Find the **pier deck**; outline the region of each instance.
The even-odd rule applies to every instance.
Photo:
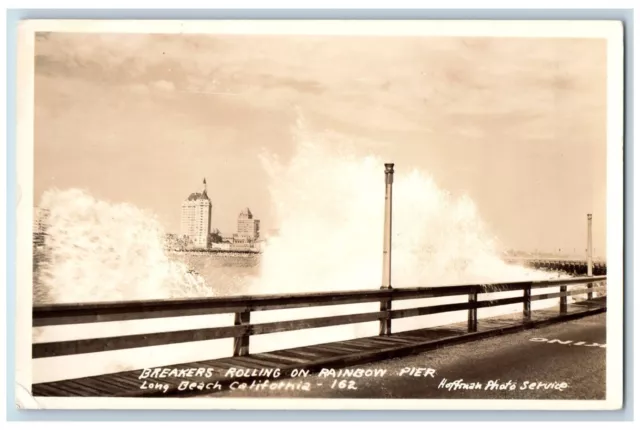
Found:
[[[284,376],[293,369],[306,369],[313,372],[325,367],[339,367],[382,360],[437,348],[452,344],[465,342],[573,319],[606,311],[606,296],[568,305],[566,313],[560,313],[558,307],[536,310],[529,320],[523,320],[522,312],[478,320],[477,332],[468,333],[466,322],[396,333],[388,336],[376,336],[255,354],[241,357],[232,357],[166,366],[177,369],[204,368],[213,370],[213,378],[200,377],[188,378],[192,382],[229,382],[240,378],[225,378],[226,371],[232,367],[245,369],[264,368],[279,368]],[[166,392],[141,388],[143,380],[139,378],[143,370],[135,370],[110,374],[53,382],[34,384],[32,390],[34,396],[51,397],[156,397],[206,395],[211,392],[196,390],[178,391],[177,387],[184,378],[144,379],[149,383],[170,384],[171,388]],[[255,378],[246,378],[248,382]]]

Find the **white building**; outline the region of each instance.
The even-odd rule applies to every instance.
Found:
[[[202,193],[194,192],[182,203],[181,222],[181,234],[188,237],[193,248],[208,248],[210,239],[212,208],[212,204],[207,194],[206,179],[203,179],[203,189]]]

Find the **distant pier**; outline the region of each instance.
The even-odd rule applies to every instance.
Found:
[[[588,262],[584,260],[553,259],[551,258],[544,259],[532,258],[519,258],[515,257],[506,259],[506,261],[519,264],[536,269],[560,272],[563,272],[575,276],[587,276],[588,272]],[[602,276],[607,274],[607,266],[606,261],[593,261],[593,276]]]

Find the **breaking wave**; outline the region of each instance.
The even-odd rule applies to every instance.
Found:
[[[46,254],[38,266],[38,284],[43,286],[50,302],[88,302],[174,298],[207,295],[211,295],[211,289],[200,276],[191,272],[185,264],[170,260],[164,249],[164,231],[155,216],[130,204],[112,204],[97,199],[82,190],[73,189],[64,191],[51,190],[44,193],[39,207],[48,212],[48,220],[44,246]]]
[[[248,278],[245,294],[288,293],[353,290],[379,288],[381,280],[384,209],[384,159],[373,155],[363,156],[354,150],[349,140],[335,134],[310,132],[302,121],[294,129],[296,151],[290,159],[283,161],[265,151],[260,157],[269,177],[269,189],[279,233],[268,241],[262,256],[259,273]],[[129,204],[114,204],[102,201],[81,190],[50,190],[43,195],[40,207],[50,211],[45,246],[48,255],[37,262],[35,289],[37,301],[60,302],[85,302],[215,296],[229,293],[229,287],[193,273],[186,264],[171,257],[164,249],[164,232],[155,215]],[[495,239],[487,230],[472,199],[467,196],[454,196],[442,189],[427,172],[398,165],[394,183],[393,212],[392,283],[394,287],[436,286],[469,283],[478,284],[549,278],[557,275],[508,264],[503,261]],[[127,369],[228,356],[232,350],[230,339],[195,343],[193,348],[182,345],[103,353],[94,360],[69,357],[45,359],[34,376],[36,380],[67,378]],[[136,333],[233,324],[232,316],[203,316],[76,326],[43,328],[33,332],[36,339],[58,340],[111,335],[117,332]],[[377,333],[377,322],[251,337],[251,353],[305,344],[347,339]],[[379,303],[252,313],[252,323],[378,310]],[[394,332],[464,320],[466,312],[452,313],[394,320]],[[455,302],[466,298],[442,298],[393,303],[395,308]],[[516,306],[480,310],[480,317],[522,309]],[[545,301],[537,301],[535,307],[549,306]],[[162,349],[162,355],[142,351]]]

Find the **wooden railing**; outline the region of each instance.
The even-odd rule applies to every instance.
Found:
[[[467,310],[468,314],[468,331],[477,331],[478,323],[477,309],[522,303],[524,320],[531,318],[531,301],[560,298],[559,312],[567,312],[567,296],[587,294],[588,299],[592,299],[592,293],[606,288],[606,276],[589,277],[499,284],[369,290],[285,295],[239,296],[217,298],[96,303],[61,304],[34,306],[33,311],[33,326],[38,327],[202,315],[217,314],[235,314],[234,325],[222,327],[75,340],[32,344],[32,358],[42,358],[107,351],[227,338],[234,338],[233,356],[249,355],[250,336],[306,329],[379,321],[384,334],[391,334],[391,321],[396,319]],[[251,313],[258,311],[380,302],[381,311],[285,321],[251,324]],[[391,305],[393,301],[460,296],[469,296],[467,301],[460,303],[433,305],[414,308],[393,310]],[[489,300],[479,300],[479,295],[506,291],[524,291],[521,296]],[[532,290],[560,286],[559,292],[544,294],[532,295]],[[587,288],[567,290],[568,285],[585,285]]]

